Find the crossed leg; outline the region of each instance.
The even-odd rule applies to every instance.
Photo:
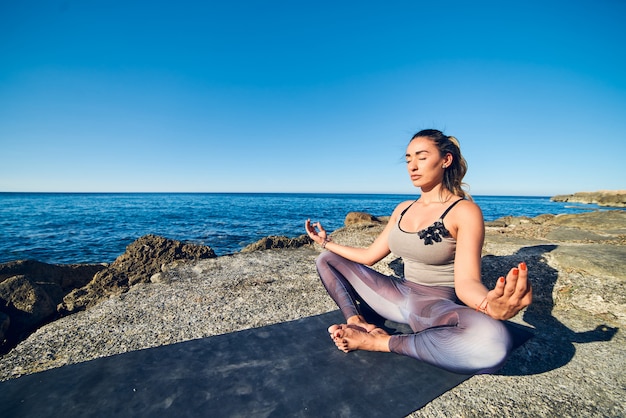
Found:
[[[342,351],[362,350],[392,352],[412,357],[446,369],[462,373],[489,372],[498,368],[503,364],[512,347],[510,336],[502,323],[472,309],[455,302],[454,289],[424,286],[395,280],[357,263],[352,262],[327,251],[318,257],[317,264],[320,277],[329,294],[335,301],[347,320],[346,324],[331,325],[328,330],[335,345]],[[381,316],[396,322],[409,324],[415,333],[390,336],[383,330],[367,322],[357,309],[356,294]]]
[[[376,327],[367,332],[363,327],[347,324],[336,324],[329,327],[328,331],[333,341],[339,350],[346,352],[357,350],[377,351],[386,352],[390,352],[389,345],[390,335],[382,329]]]

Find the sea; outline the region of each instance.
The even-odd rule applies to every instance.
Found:
[[[104,263],[112,262],[125,251],[125,247],[144,234],[154,234],[177,240],[210,246],[219,255],[231,254],[264,237],[272,235],[295,237],[304,233],[304,220],[320,221],[328,232],[341,227],[348,212],[355,211],[366,212],[376,216],[389,216],[398,203],[419,197],[415,195],[385,194],[231,193],[0,193],[0,263],[14,260],[31,259],[53,264]],[[602,208],[592,205],[551,202],[550,197],[508,196],[472,196],[481,208],[486,222],[508,215],[533,217],[542,214],[579,213]]]

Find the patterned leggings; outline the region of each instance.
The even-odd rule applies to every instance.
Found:
[[[388,345],[392,352],[412,357],[453,372],[464,374],[489,373],[501,368],[512,348],[511,337],[503,323],[466,306],[459,304],[453,288],[438,286],[426,286],[384,275],[363,265],[348,260],[327,250],[316,259],[316,266],[323,284],[346,318],[360,314],[356,303],[357,295],[377,313],[384,318],[400,323],[409,324],[414,334],[392,335]]]

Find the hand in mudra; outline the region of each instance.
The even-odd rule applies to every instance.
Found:
[[[497,282],[495,288],[488,292],[487,297],[487,302],[486,313],[496,319],[504,320],[512,318],[520,311],[532,303],[532,288],[528,276],[528,270],[526,264],[522,262],[516,267],[511,269],[505,278],[501,276]]]
[[[322,226],[320,222],[311,223],[310,219],[307,219],[305,223],[305,228],[308,235],[313,241],[319,244],[323,243],[327,238],[327,233]]]

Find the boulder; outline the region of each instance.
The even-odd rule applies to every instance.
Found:
[[[145,235],[132,243],[126,248],[126,252],[120,256],[107,268],[97,273],[86,286],[76,289],[63,298],[63,302],[58,307],[59,311],[65,314],[83,310],[96,304],[101,300],[112,295],[118,295],[127,291],[130,287],[139,283],[149,283],[151,276],[163,270],[167,264],[180,260],[196,260],[216,257],[214,251],[207,246],[185,243],[154,235]]]
[[[346,216],[344,221],[344,225],[347,226],[355,224],[366,223],[381,223],[381,220],[374,216],[370,214],[363,212],[349,212]]]
[[[246,253],[259,250],[275,249],[298,248],[303,246],[312,244],[312,240],[305,234],[295,238],[289,238],[285,236],[269,236],[262,239],[243,248],[240,252],[242,253]]]
[[[10,277],[18,275],[24,275],[38,282],[53,283],[59,286],[62,291],[71,290],[78,287],[82,287],[90,281],[96,273],[106,268],[106,264],[76,264],[64,265],[50,264],[33,260],[20,260],[0,264],[0,283]]]
[[[57,316],[56,306],[62,302],[64,296],[77,287],[81,287],[88,283],[96,273],[104,269],[106,265],[56,265],[30,260],[19,260],[0,264],[0,315],[0,343],[3,348],[7,348],[27,335],[34,330]]]
[[[17,275],[9,278],[0,283],[0,299],[2,299],[4,312],[10,317],[10,326],[7,333],[7,338],[16,337],[35,328],[49,318],[56,314],[56,306],[54,298],[50,295],[58,292],[49,292],[45,287],[40,285],[23,275]]]

